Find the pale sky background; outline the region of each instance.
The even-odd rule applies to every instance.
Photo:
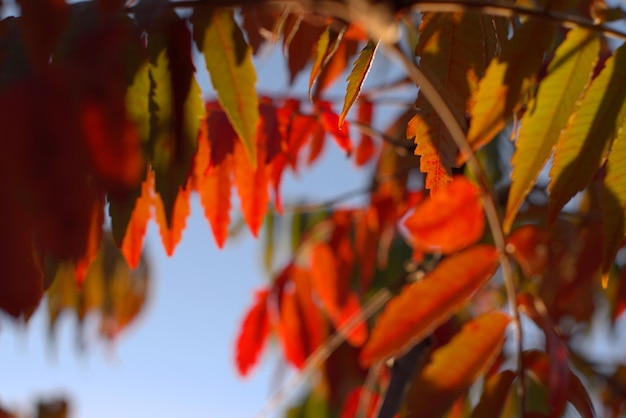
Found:
[[[0,405],[26,412],[41,398],[69,397],[73,418],[143,417],[252,417],[262,408],[272,392],[273,384],[294,373],[290,368],[286,373],[275,345],[265,353],[260,365],[247,380],[239,379],[234,368],[234,343],[243,315],[252,301],[253,291],[267,282],[261,261],[262,240],[254,241],[246,229],[238,239],[227,242],[225,250],[218,250],[198,199],[193,196],[191,214],[181,242],[172,258],[165,256],[155,223],[149,227],[146,246],[152,274],[151,296],[138,321],[125,330],[113,346],[91,338],[91,343],[83,353],[77,349],[75,319],[67,316],[59,321],[56,343],[51,345],[47,337],[47,315],[44,302],[25,330],[0,317]],[[299,180],[286,174],[283,186],[284,203],[306,198],[308,202],[321,202],[340,193],[365,186],[368,169],[357,170],[329,139],[321,162],[310,170],[303,170]],[[272,94],[292,93],[305,98],[308,71],[299,77],[297,88],[286,88],[286,65],[280,56],[282,49],[278,46],[257,59],[260,92]],[[211,88],[201,60],[197,64],[199,80],[209,98]],[[390,76],[390,62],[372,71],[372,80],[378,75]],[[336,83],[337,91],[345,90],[344,76]]]

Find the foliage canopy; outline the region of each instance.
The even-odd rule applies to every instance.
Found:
[[[625,363],[601,365],[578,349],[601,305],[609,306],[612,326],[626,308],[626,267],[623,256],[626,208],[626,35],[602,25],[607,21],[624,19],[624,12],[600,0],[391,2],[361,0],[293,1],[147,1],[99,0],[70,4],[62,0],[20,0],[21,14],[0,21],[0,193],[1,250],[0,309],[14,317],[28,319],[46,292],[52,325],[62,310],[73,309],[81,319],[90,310],[102,311],[102,335],[113,338],[141,310],[149,280],[141,254],[147,222],[156,219],[167,254],[173,254],[185,227],[191,193],[198,193],[218,247],[224,246],[229,234],[233,188],[239,196],[241,215],[254,237],[266,223],[266,251],[271,283],[257,291],[242,324],[234,356],[241,376],[250,373],[270,335],[277,337],[287,363],[320,377],[303,404],[289,411],[290,416],[418,416],[422,417],[563,416],[569,402],[583,418],[597,416],[590,398],[597,398],[609,417],[620,415],[626,397]],[[283,205],[279,188],[285,171],[300,171],[317,160],[329,139],[358,166],[372,167],[372,177],[364,206],[325,205],[314,210]],[[269,44],[281,44],[292,82],[307,69],[308,99],[258,94],[253,56]],[[373,123],[387,93],[398,87],[414,93],[414,101],[383,130]],[[369,88],[365,84],[371,66],[383,55],[398,63],[407,76]],[[192,57],[196,48],[203,57],[217,97],[204,101]],[[287,265],[273,265],[274,240],[288,227],[292,254]],[[343,104],[324,94],[347,71]],[[529,342],[520,318],[530,320],[544,337],[542,343]],[[110,232],[103,230],[106,209],[110,218]]]

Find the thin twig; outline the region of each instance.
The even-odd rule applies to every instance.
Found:
[[[365,321],[385,305],[392,295],[387,289],[381,289],[367,302],[361,311],[354,314],[346,321],[344,325],[328,338],[324,344],[314,351],[308,359],[300,372],[295,374],[280,386],[276,392],[270,397],[256,417],[261,418],[266,417],[280,405],[284,402],[291,392],[297,387],[345,341],[347,336],[360,322]]]
[[[405,140],[399,140],[395,138],[389,136],[375,129],[368,125],[358,122],[359,121],[350,120],[349,123],[359,129],[363,133],[380,139],[394,146],[397,154],[403,157],[409,155],[409,151],[411,151],[414,147],[414,145]]]
[[[508,302],[515,323],[516,335],[519,350],[517,362],[519,379],[518,392],[520,396],[520,411],[524,411],[525,398],[524,375],[522,367],[522,354],[521,350],[523,338],[521,321],[517,303],[516,287],[512,272],[512,267],[506,251],[506,244],[497,209],[497,204],[490,192],[483,171],[470,146],[467,141],[464,133],[446,102],[422,70],[419,65],[406,56],[397,44],[385,45],[392,56],[400,61],[412,80],[420,87],[420,91],[430,103],[448,131],[465,160],[470,171],[481,183],[481,194],[486,217],[498,253],[506,290]]]

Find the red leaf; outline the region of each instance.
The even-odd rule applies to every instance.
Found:
[[[483,285],[490,279],[498,264],[498,254],[495,248],[485,245],[478,245],[445,259],[432,271],[419,281],[404,287],[399,295],[390,300],[379,317],[368,342],[361,353],[361,362],[366,365],[370,365],[378,361],[399,355],[431,333],[435,328],[443,323],[453,314]]]
[[[236,364],[238,372],[242,376],[247,376],[251,369],[256,364],[261,353],[269,331],[268,302],[269,290],[265,289],[255,291],[255,301],[252,306],[248,311],[244,318],[236,344]]]
[[[257,168],[253,169],[247,154],[243,145],[240,141],[236,141],[234,148],[234,176],[244,218],[253,236],[256,237],[263,222],[269,200],[268,185],[269,177],[267,167],[265,163],[265,148],[264,144],[257,143]]]
[[[303,332],[300,339],[303,345],[305,356],[309,357],[317,348],[323,344],[326,336],[326,325],[319,306],[315,302],[313,298],[310,272],[296,266],[292,266],[290,273],[291,279],[295,287],[298,305],[298,311],[301,320]]]
[[[137,200],[133,209],[131,215],[122,243],[120,250],[127,262],[129,266],[133,269],[137,268],[139,264],[143,247],[143,243],[148,221],[152,216],[151,212],[154,202],[154,172],[149,171],[141,187],[141,194]]]
[[[219,164],[211,167],[200,179],[197,187],[206,217],[210,223],[217,246],[222,248],[228,236],[228,230],[230,222],[231,195],[232,181],[231,175],[233,163],[233,156],[227,155]]]
[[[364,165],[372,159],[376,152],[376,148],[372,138],[369,134],[361,133],[360,141],[356,149],[355,158],[355,162],[358,167]],[[371,126],[373,117],[373,103],[370,101],[362,98],[359,102],[357,118],[358,122],[367,126]]]
[[[344,335],[349,344],[355,347],[360,347],[366,342],[368,335],[368,328],[362,313],[362,311],[358,296],[354,292],[350,292],[347,296],[344,304],[336,314],[330,314],[332,320],[335,327],[340,333]],[[355,318],[360,318],[354,327],[349,333],[343,330],[344,327]]]
[[[439,251],[445,254],[452,253],[476,242],[482,236],[484,228],[484,218],[479,189],[462,176],[456,176],[451,183],[443,187],[429,199],[418,205],[413,214],[406,219],[405,224],[410,233],[410,240],[413,246],[427,252]]]
[[[165,211],[161,198],[157,193],[155,196],[155,207],[156,219],[160,229],[161,237],[167,256],[173,255],[175,249],[181,238],[186,225],[186,220],[190,213],[190,188],[185,189],[180,188],[176,197],[174,204],[170,226],[168,227]]]
[[[361,402],[361,397],[368,397],[369,399],[365,415],[360,418],[375,418],[380,400],[380,396],[378,393],[369,391],[362,386],[359,386],[351,391],[346,398],[341,414],[341,418],[356,418],[360,402]]]
[[[339,147],[341,149],[346,152],[347,155],[350,155],[352,151],[352,144],[349,133],[349,124],[345,121],[340,129],[339,124],[339,117],[331,108],[330,104],[326,102],[319,102],[317,105],[321,124],[326,132],[330,133]]]
[[[226,156],[233,153],[234,145],[238,140],[237,134],[230,123],[226,114],[221,108],[217,102],[210,102],[206,103],[207,117],[206,123],[208,128],[207,135],[210,146],[210,151],[211,165],[219,165]]]
[[[377,263],[380,237],[380,227],[378,219],[378,212],[375,207],[369,207],[361,212],[355,228],[355,249],[358,261],[359,281],[361,290],[364,294],[368,290],[375,272]]]
[[[294,366],[299,369],[303,367],[306,361],[307,355],[302,339],[304,333],[302,321],[298,309],[298,302],[294,284],[288,281],[280,293],[279,308],[279,320],[277,325],[277,329],[286,359]]]
[[[545,230],[533,225],[524,225],[513,231],[507,240],[507,251],[511,254],[522,269],[526,277],[531,278],[531,277],[543,274],[547,265],[549,253],[549,235]]]

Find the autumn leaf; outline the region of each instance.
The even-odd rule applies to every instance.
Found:
[[[317,42],[315,57],[309,79],[309,98],[312,100],[314,96],[313,93],[313,86],[323,69],[327,64],[337,50],[342,39],[345,30],[339,32],[328,26],[320,36]]]
[[[288,51],[286,52],[290,77],[289,82],[293,84],[297,76],[306,66],[311,59],[316,49],[316,43],[326,29],[322,26],[317,26],[310,23],[304,17],[300,16],[296,17],[287,18],[294,20],[292,24],[285,29],[285,34],[283,38],[283,46]]]
[[[205,62],[220,103],[227,115],[243,144],[251,166],[256,167],[257,162],[256,137],[259,120],[259,101],[255,87],[256,75],[253,63],[251,50],[234,18],[232,11],[225,9],[219,9],[208,12],[201,9],[196,9],[192,18],[194,29],[194,39],[199,49],[204,53]]]
[[[445,259],[421,280],[404,287],[399,295],[390,300],[379,317],[371,335],[361,354],[361,363],[368,365],[401,354],[428,335],[436,328],[462,307],[465,302],[483,285],[490,279],[498,264],[498,254],[495,248],[485,245],[478,245]]]
[[[361,397],[366,397],[369,401],[367,405],[366,412],[363,418],[371,418],[375,417],[377,412],[380,401],[380,396],[377,392],[373,392],[362,386],[359,386],[351,391],[346,397],[340,417],[343,418],[356,418],[359,407],[361,401]]]
[[[421,371],[412,384],[407,395],[407,417],[434,418],[443,416],[461,393],[465,390],[481,375],[494,359],[500,350],[505,338],[505,332],[511,318],[501,312],[491,312],[476,318],[465,324],[461,330],[450,342],[433,353],[430,361]]]
[[[347,79],[348,84],[342,110],[339,116],[338,123],[341,127],[348,112],[360,94],[363,84],[371,67],[378,45],[379,44],[369,40],[355,61],[351,72]]]
[[[550,237],[547,231],[537,226],[528,224],[530,225],[524,225],[514,230],[506,240],[507,250],[514,258],[517,263],[521,268],[527,278],[530,278],[542,275],[547,267],[549,254],[549,241]]]
[[[359,167],[368,163],[376,154],[377,149],[371,136],[363,132],[361,134],[359,143],[356,148],[355,157],[355,164]],[[371,126],[373,118],[373,103],[367,99],[361,98],[358,105],[358,111],[357,122],[366,126]]]
[[[343,123],[340,127],[339,117],[332,109],[329,102],[317,102],[316,105],[319,115],[320,122],[324,130],[332,136],[338,146],[349,156],[352,151],[352,143],[350,138],[349,127],[349,123]]]
[[[606,62],[602,71],[593,81],[571,117],[565,130],[561,135],[556,147],[553,164],[550,171],[550,182],[548,188],[550,195],[548,210],[548,223],[552,224],[562,208],[575,194],[586,186],[600,167],[603,157],[626,117],[626,45],[621,45]]]
[[[327,62],[323,67],[321,72],[317,78],[314,90],[312,95],[314,102],[320,99],[323,92],[331,86],[346,70],[352,58],[356,54],[360,42],[347,39],[344,37],[338,44],[334,53],[329,57]]]
[[[458,176],[447,186],[442,188],[429,199],[418,205],[413,213],[405,220],[405,225],[409,232],[411,245],[415,248],[428,252],[439,251],[448,254],[457,251],[474,243],[482,236],[484,228],[484,218],[479,189],[464,177]]]
[[[236,343],[236,352],[235,361],[239,374],[244,377],[248,375],[252,368],[257,362],[269,333],[270,325],[268,314],[268,297],[270,293],[268,289],[262,289],[255,292],[255,301],[246,314],[242,323],[241,328]]]
[[[120,250],[130,267],[134,269],[138,267],[140,261],[143,244],[148,222],[152,215],[152,208],[154,204],[154,173],[149,171],[146,178],[142,184],[140,196],[136,198],[124,236],[121,243]]]
[[[512,160],[511,184],[503,226],[505,233],[509,231],[519,208],[528,194],[549,157],[578,100],[589,80],[598,57],[600,42],[597,36],[585,29],[577,28],[569,32],[564,42],[560,45],[548,67],[548,73],[539,86],[537,96],[528,104],[528,109],[520,122],[521,126]]]
[[[104,203],[104,196],[98,196],[97,200],[94,201],[94,205],[92,209],[91,220],[85,254],[80,258],[75,261],[75,275],[77,283],[80,287],[84,280],[91,264],[95,259],[99,250],[102,237],[104,218],[104,213],[103,209]]]
[[[222,248],[228,236],[228,230],[230,222],[230,212],[231,204],[233,157],[228,154],[219,165],[211,167],[206,174],[203,175],[197,187],[206,217],[210,223],[214,238],[218,247]]]
[[[611,268],[618,250],[626,233],[626,120],[625,118],[612,145],[611,150],[606,165],[606,173],[603,184],[600,200],[604,236],[603,241],[603,255],[602,270],[603,274],[607,274]]]
[[[339,274],[338,263],[331,247],[325,243],[318,243],[311,248],[310,253],[311,277],[313,288],[319,297],[323,305],[331,316],[337,317],[346,300],[348,292],[348,282],[349,278],[343,277]]]
[[[478,13],[425,13],[420,24],[420,35],[415,54],[420,57],[420,64],[443,96],[447,98],[448,105],[459,125],[463,130],[467,130],[466,113],[471,98],[477,86],[477,81],[483,73],[490,57],[489,53],[493,48],[489,45],[498,42],[491,22],[485,22]],[[450,182],[457,153],[457,148],[445,126],[424,95],[419,92],[416,104],[420,110],[407,125],[406,136],[416,142],[415,154],[420,156],[420,171],[426,174],[426,188],[436,190]]]
[[[503,129],[506,123],[520,107],[522,100],[533,84],[537,73],[542,63],[544,55],[550,46],[555,33],[554,26],[547,24],[539,19],[529,18],[522,25],[520,29],[515,32],[512,38],[503,44],[500,56],[496,59],[492,60],[484,76],[480,81],[474,100],[474,105],[471,111],[472,117],[467,139],[473,149],[477,149],[489,142]]]
[[[176,247],[180,241],[186,225],[186,221],[190,213],[190,204],[189,200],[191,192],[188,188],[186,189],[180,188],[175,201],[170,222],[167,222],[163,203],[159,194],[155,194],[155,211],[157,223],[159,227],[162,241],[165,251],[168,256],[172,256]]]

